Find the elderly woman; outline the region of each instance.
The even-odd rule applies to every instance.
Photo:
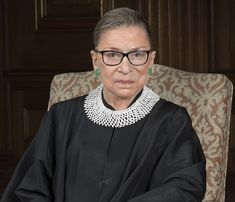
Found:
[[[145,86],[148,79],[148,68],[154,63],[155,53],[151,47],[151,34],[148,24],[138,12],[127,8],[120,8],[109,11],[101,18],[94,31],[94,48],[91,52],[92,61],[96,72],[100,77],[102,84],[87,95],[53,105],[47,114],[36,136],[21,159],[7,188],[1,202],[90,202],[185,202],[202,201],[205,191],[205,160],[199,140],[192,126],[190,117],[185,109],[161,98]]]

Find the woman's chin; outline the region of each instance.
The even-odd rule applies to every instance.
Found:
[[[120,98],[127,99],[131,99],[137,95],[138,93],[137,91],[131,88],[121,88],[123,89],[119,89],[114,92],[115,95]]]

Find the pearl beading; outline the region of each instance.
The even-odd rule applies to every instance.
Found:
[[[102,92],[103,86],[102,84],[88,94],[85,99],[84,105],[84,109],[87,116],[90,120],[96,124],[108,127],[116,127],[118,128],[127,126],[135,123],[146,116],[148,114],[149,114],[154,105],[160,100],[159,96],[152,91],[152,90],[145,86],[144,85],[143,91],[139,98],[132,105],[126,109],[117,111],[109,109],[110,108],[105,107],[102,100]]]

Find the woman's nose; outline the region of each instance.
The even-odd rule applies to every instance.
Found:
[[[133,69],[132,65],[129,61],[127,57],[124,57],[121,63],[119,64],[118,71],[124,73],[122,74],[127,74],[131,72]]]

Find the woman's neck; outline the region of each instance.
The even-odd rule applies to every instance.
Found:
[[[113,99],[108,97],[104,95],[103,96],[103,97],[105,101],[109,106],[110,104],[110,108],[112,108],[117,111],[126,109],[129,106],[133,99],[127,99],[118,97],[114,98]]]
[[[108,96],[104,93],[106,92],[102,92],[104,101],[105,101],[108,106],[109,104],[109,108],[110,108],[117,111],[126,109],[136,101],[141,94],[142,93],[142,89],[141,91],[132,97],[130,98],[121,97],[117,96]]]

